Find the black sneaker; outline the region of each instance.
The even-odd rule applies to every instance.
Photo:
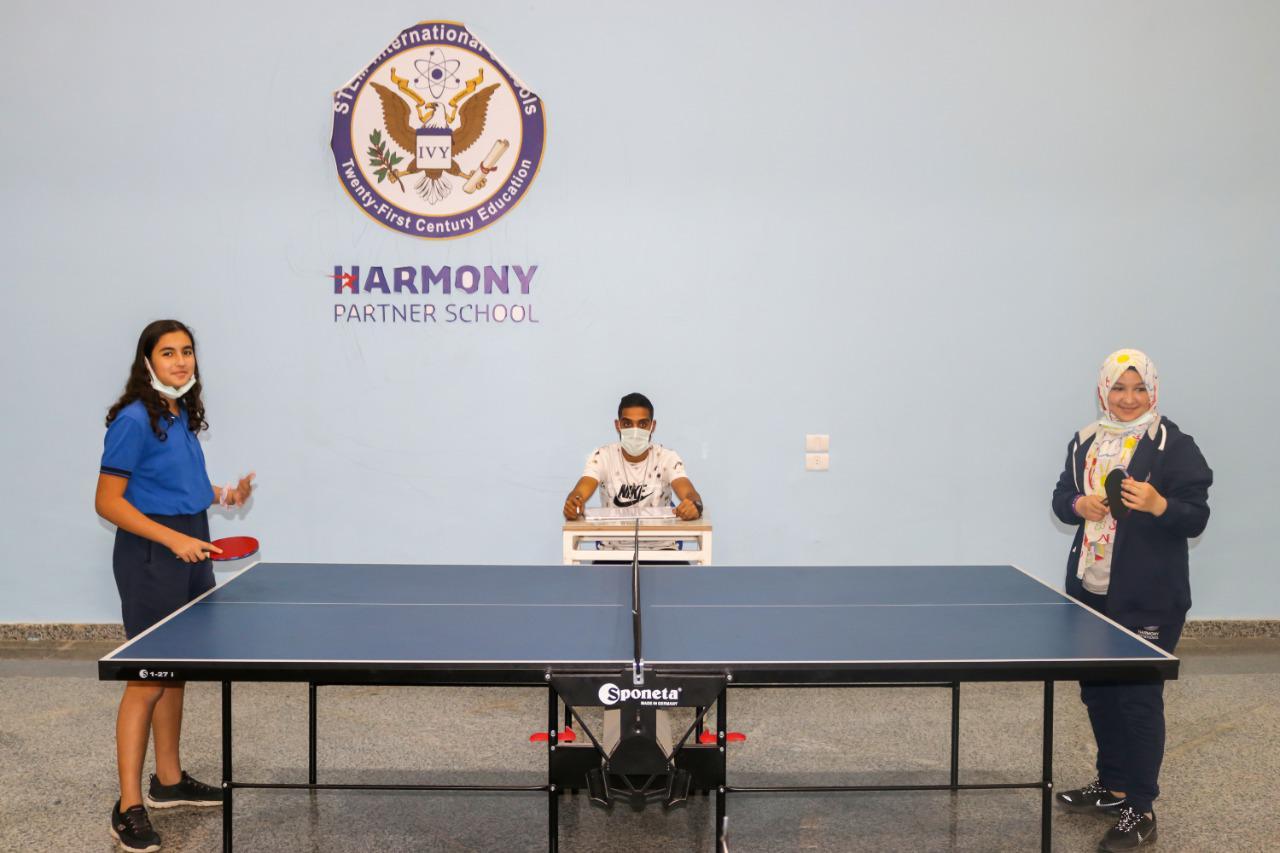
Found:
[[[223,805],[223,794],[221,789],[199,782],[183,770],[180,782],[168,786],[160,784],[157,776],[152,774],[145,800],[147,807],[159,809],[183,806],[209,807]]]
[[[1131,806],[1126,806],[1121,809],[1119,819],[1114,827],[1108,831],[1098,845],[1098,850],[1107,853],[1115,853],[1119,851],[1131,851],[1147,845],[1153,845],[1157,839],[1157,828],[1154,813],[1150,816],[1139,812]]]
[[[1061,792],[1056,795],[1057,802],[1068,810],[1077,813],[1093,813],[1111,817],[1117,814],[1126,802],[1125,798],[1115,796],[1105,787],[1101,785],[1099,780],[1095,780],[1083,788]]]
[[[122,813],[120,809],[120,803],[117,799],[112,811],[110,833],[123,850],[135,853],[150,853],[161,850],[161,839],[151,825],[147,811],[142,805],[133,806]]]

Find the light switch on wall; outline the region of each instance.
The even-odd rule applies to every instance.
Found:
[[[823,434],[807,434],[805,437],[805,448],[806,452],[815,453],[825,453],[829,452],[829,435]]]
[[[805,457],[805,467],[807,471],[827,471],[829,467],[829,455],[825,453],[806,452]]]

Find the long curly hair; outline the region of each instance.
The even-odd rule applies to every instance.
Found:
[[[143,360],[150,357],[161,337],[172,332],[183,332],[190,338],[194,354],[196,346],[194,336],[189,328],[180,321],[169,319],[153,321],[144,328],[139,338],[134,358],[123,393],[110,408],[106,417],[106,425],[110,425],[116,418],[121,410],[136,400],[141,400],[147,411],[152,431],[161,442],[167,439],[167,433],[160,428],[160,418],[171,419],[168,401],[151,386],[151,377]],[[199,362],[197,357],[195,374],[196,382],[178,401],[186,409],[189,429],[194,433],[208,429],[201,395],[202,385],[200,379]]]

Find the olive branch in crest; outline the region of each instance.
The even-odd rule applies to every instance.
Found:
[[[404,187],[395,171],[394,167],[402,162],[403,158],[389,150],[378,129],[374,129],[370,135],[371,145],[367,152],[370,158],[369,165],[374,168],[378,183],[382,183],[388,176],[404,191]]]

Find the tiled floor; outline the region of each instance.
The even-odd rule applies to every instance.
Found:
[[[1169,738],[1161,801],[1159,852],[1280,850],[1280,640],[1188,640],[1181,646],[1182,678],[1167,687]],[[66,643],[59,645],[0,643],[0,850],[111,851],[106,819],[114,796],[113,720],[120,686],[97,682],[93,659],[110,644]],[[320,781],[413,782],[449,781],[539,783],[545,760],[544,749],[527,743],[527,734],[544,723],[545,695],[537,690],[362,688],[322,688],[320,706]],[[739,784],[934,783],[946,780],[949,691],[929,689],[856,689],[731,692],[731,727],[749,734],[748,742],[731,746],[730,780]],[[236,793],[236,849],[244,851],[392,851],[539,850],[546,848],[545,794],[320,793],[247,791]],[[1038,793],[1004,792],[740,796],[729,798],[731,851],[1034,851],[1039,845]],[[971,684],[962,688],[962,780],[1026,780],[1038,778],[1041,686],[1033,684]],[[712,850],[711,801],[698,796],[678,811],[597,810],[581,795],[561,798],[562,851],[653,851]],[[253,684],[236,686],[236,777],[258,781],[303,781],[306,757],[306,687]],[[219,780],[218,687],[209,683],[189,686],[184,746],[185,766],[205,782]],[[1058,785],[1074,786],[1092,779],[1088,723],[1072,683],[1057,689],[1055,775]],[[178,810],[154,815],[168,851],[220,850],[221,824],[217,811]],[[1055,814],[1054,850],[1091,852],[1107,825],[1094,819]]]

